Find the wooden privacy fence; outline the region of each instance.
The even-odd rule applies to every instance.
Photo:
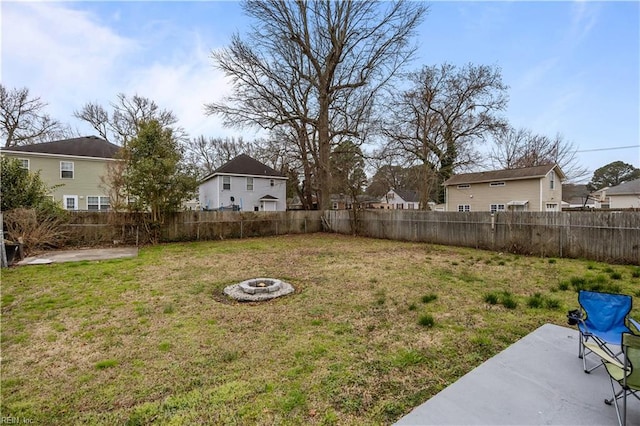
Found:
[[[321,211],[249,212],[186,211],[174,214],[165,219],[163,224],[148,223],[148,214],[120,213],[74,212],[69,217],[69,222],[63,226],[71,245],[81,245],[85,246],[111,244],[146,244],[152,242],[154,237],[160,242],[211,240],[285,234],[318,232],[322,230]]]
[[[416,241],[447,245],[461,246],[533,255],[590,259],[599,261],[640,265],[640,212],[500,212],[493,214],[486,212],[440,212],[409,210],[336,210],[324,212],[324,218],[329,228],[334,232],[386,239]]]

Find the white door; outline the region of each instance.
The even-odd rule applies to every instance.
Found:
[[[63,208],[67,210],[77,210],[78,208],[78,196],[76,195],[64,195],[63,198]]]

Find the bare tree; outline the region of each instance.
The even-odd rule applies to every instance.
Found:
[[[411,86],[406,90],[390,94],[388,118],[383,125],[383,133],[388,139],[391,149],[404,153],[409,161],[417,161],[424,166],[423,175],[436,181],[423,185],[421,192],[421,201],[426,207],[430,188],[438,187],[458,169],[476,164],[479,158],[475,144],[484,141],[490,133],[507,125],[505,120],[497,114],[507,107],[507,86],[503,84],[499,68],[489,66],[469,64],[461,68],[448,64],[438,66],[425,66],[420,71],[409,73],[406,80]],[[443,194],[439,196],[441,202]]]
[[[175,124],[179,121],[174,113],[166,109],[162,109],[151,99],[137,95],[130,97],[122,93],[118,93],[116,102],[111,103],[112,110],[111,114],[102,106],[96,103],[86,103],[81,110],[73,112],[75,117],[88,123],[95,129],[102,138],[112,143],[124,146],[136,136],[141,125],[155,119],[162,127],[170,128],[175,138],[184,143],[187,138],[186,131]]]
[[[232,81],[235,93],[219,102],[206,105],[208,113],[222,116],[226,124],[237,126],[257,126],[271,130],[279,128],[295,146],[307,183],[306,196],[310,197],[309,180],[316,181],[318,202],[323,209],[329,207],[331,183],[330,161],[332,146],[347,137],[359,141],[378,91],[411,57],[415,49],[408,44],[427,7],[419,3],[401,0],[397,2],[343,1],[286,2],[274,0],[244,2],[244,11],[257,22],[245,43],[237,34],[228,48],[212,53],[216,64]]]
[[[262,153],[260,149],[261,144],[260,141],[245,141],[242,137],[236,138],[231,138],[207,137],[203,135],[191,139],[185,143],[185,153],[186,161],[196,169],[201,177],[208,175],[228,161],[241,154],[246,154],[263,162]]]
[[[588,174],[588,170],[579,164],[577,154],[577,148],[572,142],[565,140],[559,133],[553,138],[543,135],[536,134],[526,128],[515,129],[510,126],[496,132],[490,158],[493,167],[509,169],[535,166],[553,163],[558,164],[567,177],[569,181],[578,179]]]
[[[0,84],[0,133],[5,140],[5,147],[9,147],[49,141],[73,136],[74,132],[69,126],[65,126],[45,113],[44,108],[48,105],[38,97],[30,97],[28,88],[15,88],[8,90],[4,85]]]

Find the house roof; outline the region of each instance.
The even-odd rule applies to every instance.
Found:
[[[270,195],[266,195],[262,197],[261,196],[260,200],[278,200],[278,198],[274,196]]]
[[[49,154],[86,157],[99,158],[114,158],[116,153],[120,150],[120,147],[96,136],[85,136],[81,137],[54,141],[35,144],[18,146],[7,148],[2,148],[2,151],[7,152],[28,153]]]
[[[214,171],[209,175],[205,177],[202,181],[206,181],[217,175],[225,174],[226,175],[243,175],[287,178],[285,176],[266,165],[245,154],[241,154],[226,163]]]
[[[616,195],[636,195],[640,194],[640,179],[635,179],[635,180],[624,182],[616,186],[611,187],[607,189],[606,194],[607,196]]]
[[[442,184],[446,186],[471,183],[479,183],[499,181],[516,180],[539,178],[545,177],[551,170],[555,169],[561,180],[565,178],[564,174],[558,166],[553,164],[514,169],[508,169],[480,172],[459,174],[452,176]]]
[[[393,189],[394,192],[401,198],[405,201],[410,202],[418,202],[420,201],[420,197],[418,191],[413,190],[399,189]]]

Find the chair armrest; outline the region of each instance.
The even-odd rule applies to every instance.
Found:
[[[630,317],[628,317],[628,318],[630,325],[636,330],[632,330],[633,333],[636,334],[640,334],[640,323],[632,318]]]
[[[591,342],[585,342],[584,344],[586,348],[587,348],[597,355],[605,362],[610,363],[618,367],[624,371],[624,365],[617,359],[613,357],[599,346],[595,343]]]

